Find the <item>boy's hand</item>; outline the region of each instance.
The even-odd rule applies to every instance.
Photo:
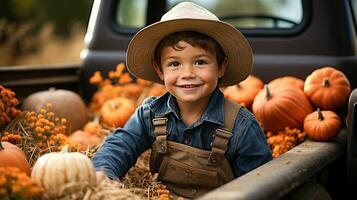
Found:
[[[102,181],[106,180],[110,180],[109,179],[104,171],[96,171],[96,182],[98,186]]]
[[[96,181],[97,185],[101,184],[103,181],[107,184],[113,186],[121,188],[123,187],[123,184],[118,180],[119,181],[111,180],[110,180],[104,171],[96,171]]]

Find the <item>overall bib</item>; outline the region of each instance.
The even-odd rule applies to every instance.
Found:
[[[208,151],[196,148],[183,144],[167,140],[168,131],[167,130],[167,117],[154,116],[153,123],[154,131],[156,138],[152,147],[150,162],[150,169],[151,173],[158,173],[158,180],[167,186],[168,189],[183,197],[195,198],[204,194],[234,179],[235,177],[228,161],[225,156],[227,145],[231,137],[234,124],[239,110],[242,106],[225,99],[224,106],[224,127],[216,129],[213,135],[212,150]]]

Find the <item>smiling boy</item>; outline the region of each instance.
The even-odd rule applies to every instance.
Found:
[[[127,53],[127,68],[133,75],[143,79],[163,84],[168,91],[164,96],[148,98],[136,111],[123,128],[117,129],[106,141],[93,158],[93,162],[97,171],[97,178],[99,182],[107,177],[111,179],[122,178],[125,174],[135,163],[138,157],[146,150],[151,148],[150,169],[152,173],[158,173],[158,179],[174,192],[184,197],[197,197],[254,169],[272,159],[270,150],[264,134],[252,113],[236,104],[225,99],[218,87],[236,84],[243,80],[250,74],[252,67],[252,53],[249,43],[239,31],[230,25],[221,21],[209,11],[193,3],[184,2],[179,4],[166,13],[160,21],[142,29],[134,36],[129,45]]]

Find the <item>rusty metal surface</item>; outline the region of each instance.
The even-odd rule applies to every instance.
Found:
[[[342,130],[338,136],[331,142],[316,142],[309,140],[307,140],[291,150],[277,158],[238,178],[208,193],[200,198],[200,200],[223,199],[227,200],[234,199],[247,199],[251,200],[260,199],[278,199],[294,189],[314,174],[332,162],[346,151],[346,144],[347,130]]]

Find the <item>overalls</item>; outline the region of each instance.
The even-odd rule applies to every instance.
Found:
[[[151,173],[158,173],[158,180],[164,184],[171,190],[181,196],[195,198],[204,194],[234,179],[235,176],[225,155],[228,143],[231,137],[234,124],[239,110],[242,106],[225,99],[224,106],[224,127],[216,129],[213,135],[214,139],[212,143],[212,150],[208,151],[196,148],[183,144],[167,140],[168,131],[167,130],[167,117],[155,116],[153,120],[154,131],[156,138],[153,144],[151,154],[150,167]]]

